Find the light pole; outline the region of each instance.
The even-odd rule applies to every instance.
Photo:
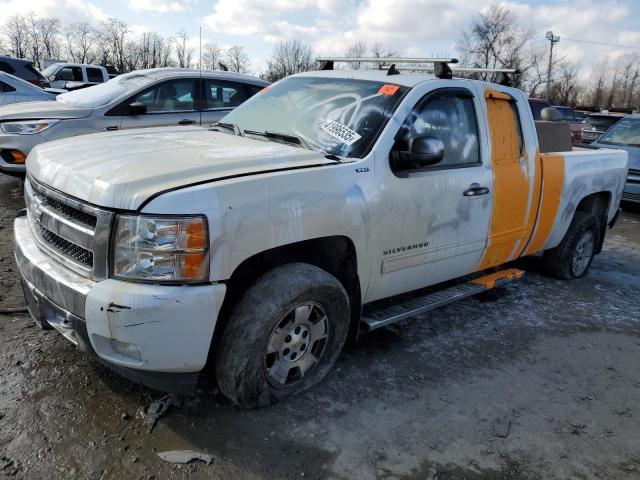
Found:
[[[560,36],[555,36],[551,30],[546,33],[546,39],[550,41],[550,49],[548,69],[547,77],[547,81],[546,96],[547,100],[550,100],[551,80],[552,61],[554,44],[560,42]]]

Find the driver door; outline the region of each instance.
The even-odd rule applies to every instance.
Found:
[[[467,88],[441,88],[428,93],[418,101],[395,136],[395,141],[386,158],[376,165],[376,183],[381,186],[376,195],[374,212],[372,266],[370,289],[366,300],[370,301],[421,288],[465,275],[475,271],[486,245],[491,214],[491,170],[488,164],[486,132],[481,129],[478,118],[483,110],[471,86]],[[430,137],[442,141],[444,148],[443,159],[432,165],[422,165],[406,161],[406,152],[417,137]]]
[[[180,125],[192,126],[200,124],[200,112],[198,107],[199,95],[199,79],[186,79],[164,81],[150,87],[126,101],[128,105],[135,102],[140,102],[146,105],[146,114],[131,115],[125,105],[121,128],[137,128]]]

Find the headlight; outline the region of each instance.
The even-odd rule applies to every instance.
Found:
[[[118,215],[116,225],[113,246],[113,277],[128,280],[163,282],[198,282],[208,280],[209,271],[208,260],[208,235],[206,219],[198,216],[177,217],[169,216],[140,216]]]
[[[47,120],[34,120],[14,122],[8,122],[0,123],[0,130],[7,134],[30,135],[40,133],[58,123],[61,120],[55,119],[51,119]]]

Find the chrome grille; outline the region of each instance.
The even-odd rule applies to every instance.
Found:
[[[43,197],[44,204],[50,206],[57,211],[63,215],[78,221],[83,224],[90,227],[95,228],[97,221],[95,216],[81,211],[73,208],[54,199],[49,197]]]
[[[44,227],[40,227],[40,235],[42,239],[54,249],[64,255],[73,259],[89,268],[93,268],[93,253],[86,249],[72,243],[57,235]]]
[[[108,267],[107,260],[109,233],[113,216],[112,212],[75,199],[39,183],[29,177],[25,183],[25,200],[31,229],[41,249],[74,271],[94,279],[102,279],[108,277]]]

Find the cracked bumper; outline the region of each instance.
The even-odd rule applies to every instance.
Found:
[[[15,253],[31,315],[35,318],[42,318],[84,350],[96,355],[101,361],[128,378],[161,390],[173,391],[171,377],[180,386],[193,377],[195,386],[197,374],[205,367],[217,319],[227,288],[222,284],[211,284],[195,286],[171,286],[140,284],[109,279],[96,282],[71,271],[41,251],[36,244],[28,225],[25,215],[14,221]]]

